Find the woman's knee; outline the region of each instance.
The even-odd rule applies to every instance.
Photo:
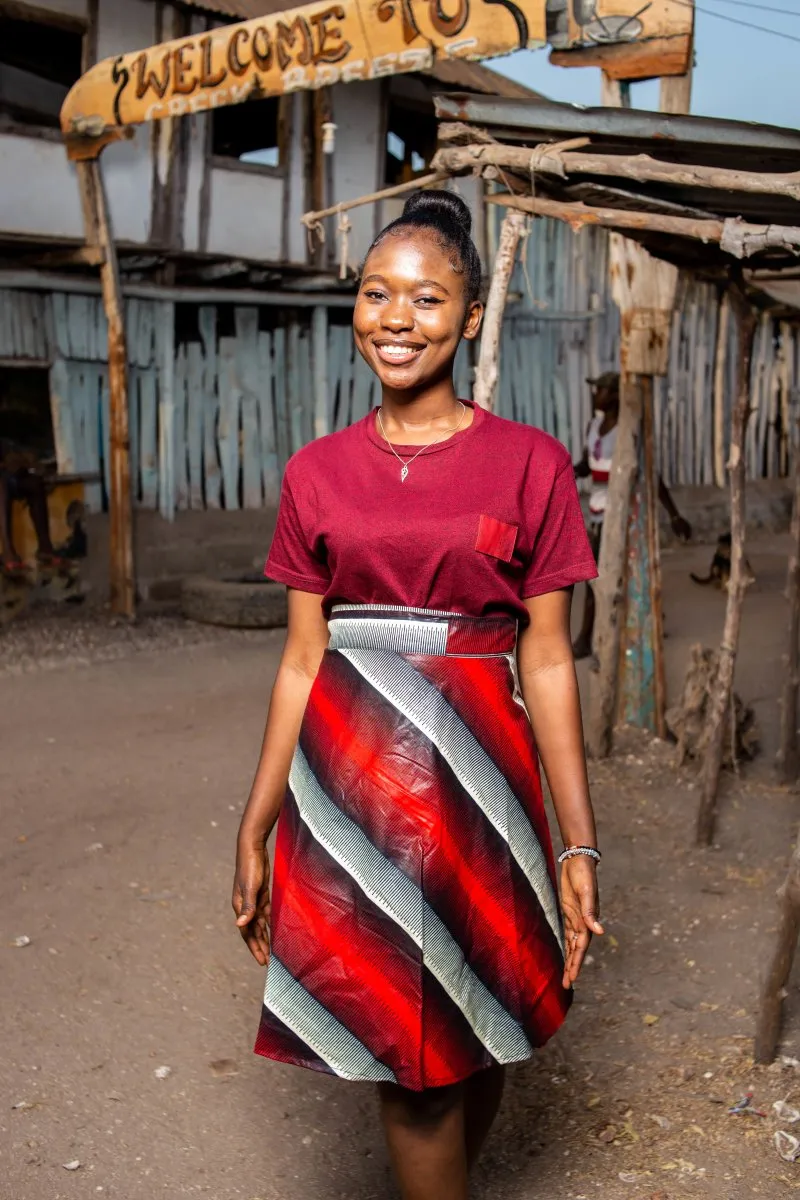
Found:
[[[389,1084],[379,1086],[381,1102],[386,1116],[394,1122],[422,1131],[439,1127],[449,1116],[463,1104],[463,1086],[458,1084],[416,1091]]]

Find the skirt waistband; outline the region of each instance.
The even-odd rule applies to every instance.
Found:
[[[343,605],[334,605],[329,622],[330,650],[359,649],[380,649],[402,654],[461,656],[499,656],[511,654],[516,648],[517,622],[511,617],[503,615],[476,618],[439,610],[385,605]]]

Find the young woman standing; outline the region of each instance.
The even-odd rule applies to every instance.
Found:
[[[378,1085],[384,1129],[404,1200],[466,1200],[468,1174],[498,1110],[505,1064],[529,1058],[561,1025],[592,933],[599,933],[595,839],[569,626],[571,587],[596,575],[567,450],[539,430],[499,418],[456,397],[452,369],[459,341],[478,334],[480,265],[465,204],[447,191],[413,195],[401,216],[378,236],[365,261],[353,322],[357,349],[382,382],[382,406],[351,427],[307,445],[288,462],[267,573],[289,587],[289,629],[269,708],[259,766],[241,825],[233,897],[237,924],[256,961],[270,964],[256,1051],[267,1057]],[[561,907],[539,776],[541,757],[566,849],[561,876]],[[280,814],[270,906],[266,841]]]

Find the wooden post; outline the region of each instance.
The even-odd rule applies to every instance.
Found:
[[[639,440],[637,477],[634,484],[627,530],[627,583],[619,651],[620,687],[619,720],[647,729],[661,738],[666,735],[665,717],[666,703],[658,514],[658,476],[654,439],[653,382],[652,375],[641,375],[641,436]]]
[[[730,454],[728,464],[730,484],[731,536],[731,570],[718,669],[709,697],[708,714],[708,750],[703,767],[702,788],[696,833],[698,845],[709,845],[713,837],[716,816],[717,796],[723,753],[723,740],[730,727],[729,717],[743,601],[747,585],[744,568],[745,516],[745,435],[750,412],[750,364],[757,321],[754,313],[739,285],[735,283],[730,286],[731,308],[738,332],[738,353],[735,402],[732,414]]]
[[[784,683],[781,701],[780,745],[778,755],[778,769],[781,782],[790,783],[796,781],[800,772],[800,751],[798,747],[798,690],[800,686],[800,447],[795,429],[793,461],[794,469],[794,496],[791,527],[791,546],[787,574],[786,596],[789,607]]]
[[[774,1057],[780,1035],[782,1016],[782,1004],[794,961],[800,929],[800,841],[798,841],[792,856],[786,878],[778,894],[780,911],[774,950],[764,981],[755,1037],[754,1058],[757,1063],[771,1063]]]
[[[642,404],[642,389],[638,377],[622,372],[620,388],[620,403],[616,445],[610,478],[598,567],[599,577],[594,586],[596,610],[593,644],[596,667],[591,676],[587,733],[587,748],[592,757],[607,757],[611,750],[612,731],[616,708],[621,625],[625,592],[625,566],[630,498],[637,471]]]
[[[109,407],[110,438],[109,443],[110,583],[111,612],[133,618],[136,605],[132,523],[133,519],[131,486],[127,347],[124,308],[117,255],[112,233],[107,199],[99,160],[77,164],[86,238],[90,245],[98,247],[102,254],[101,279],[103,303],[108,323]]]
[[[473,396],[476,403],[487,409],[494,408],[498,373],[498,356],[503,317],[509,285],[515,261],[519,240],[524,228],[526,218],[522,213],[509,211],[503,219],[484,317],[479,359],[476,375]]]
[[[652,376],[666,373],[672,312],[678,273],[672,265],[655,260],[639,245],[613,233],[609,248],[612,291],[621,315],[621,386],[617,441],[610,479],[599,562],[599,580],[595,583],[596,613],[593,646],[596,665],[591,675],[586,747],[593,757],[605,757],[611,752],[612,732],[620,695],[626,720],[657,733],[664,728],[664,672],[660,614],[652,610],[661,592],[656,505],[657,467],[652,429],[653,411],[648,411],[649,433],[639,454],[644,407],[653,408]],[[638,485],[632,519],[631,499],[638,475]]]

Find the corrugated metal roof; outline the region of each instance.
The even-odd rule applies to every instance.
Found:
[[[591,138],[591,150],[621,157],[644,155],[663,162],[760,173],[800,174],[800,131],[746,122],[618,108],[590,108],[554,102],[477,96],[473,93],[436,96],[435,107],[438,120],[462,122],[490,133],[495,142],[533,146],[585,137]],[[567,202],[581,201],[590,206],[716,219],[739,218],[756,225],[800,227],[800,201],[791,195],[740,189],[733,185],[705,186],[687,182],[669,183],[623,178],[610,172],[605,180],[573,170],[564,178],[545,172],[537,177],[537,195]],[[715,242],[704,243],[685,236],[626,230],[626,236],[644,242],[655,254],[684,266],[727,272],[732,261]],[[750,260],[752,264],[797,265],[797,256],[789,246],[769,248]],[[528,172],[515,174],[523,188],[531,186]]]
[[[541,98],[538,93],[480,64],[456,59],[442,59],[435,62],[433,68],[425,73],[446,87],[499,96],[510,99],[527,100]],[[200,10],[233,20],[239,21],[274,15],[292,8],[304,7],[302,0],[298,3],[294,0],[180,0],[184,7]]]

